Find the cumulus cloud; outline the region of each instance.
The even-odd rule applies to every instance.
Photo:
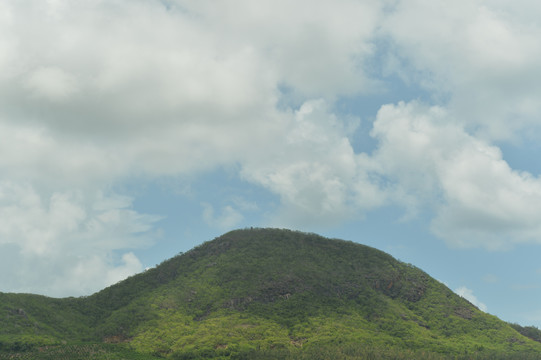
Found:
[[[541,27],[532,20],[541,10],[538,4],[526,0],[512,6],[504,2],[458,1],[450,5],[443,1],[396,1],[383,20],[380,34],[390,45],[383,57],[386,71],[397,74],[407,82],[418,84],[431,92],[435,106],[420,106],[414,103],[382,106],[372,133],[380,142],[374,161],[379,173],[393,181],[385,187],[414,214],[421,203],[437,213],[432,222],[432,231],[452,245],[463,247],[480,246],[491,249],[502,249],[524,241],[539,242],[541,230],[535,220],[540,211],[541,180],[533,174],[513,170],[504,160],[501,151],[492,142],[496,140],[519,143],[525,139],[539,135],[541,108],[536,100],[541,93],[541,73],[537,64],[541,57],[541,46],[536,40],[541,32]]]
[[[481,135],[490,139],[516,139],[517,134],[532,127],[539,129],[538,119],[541,112],[541,108],[536,100],[541,93],[541,73],[537,64],[541,56],[541,45],[536,40],[541,33],[541,27],[530,18],[541,11],[540,5],[526,1],[511,6],[502,1],[488,3],[480,0],[472,1],[456,1],[451,5],[444,1],[415,0],[397,2],[383,22],[382,33],[392,44],[388,64],[390,70],[429,89],[438,98],[449,99],[448,104],[456,113],[458,120],[474,129]]]
[[[349,140],[350,132],[355,130],[358,119],[339,119],[330,111],[326,101],[319,99],[306,101],[298,110],[291,114],[289,128],[282,139],[276,139],[272,152],[245,162],[241,174],[248,180],[264,186],[281,197],[282,211],[274,221],[284,225],[324,222],[332,224],[359,214],[359,211],[368,210],[383,204],[383,194],[376,185],[372,184],[365,169],[366,155],[355,153]]]
[[[373,54],[372,37],[382,13],[382,2],[370,0],[364,1],[341,0],[336,2],[300,0],[293,3],[284,0],[272,1],[266,0],[255,3],[245,0],[237,0],[225,3],[210,1],[193,2],[184,0],[173,2],[201,17],[205,26],[227,35],[228,39],[240,40],[253,46],[265,57],[268,68],[277,83],[285,84],[309,98],[324,96],[334,97],[338,94],[350,94],[359,91],[368,91],[375,83],[366,72],[361,70],[364,59]],[[230,45],[229,40],[224,43]]]
[[[455,290],[455,293],[464,298],[484,312],[487,312],[487,307],[484,303],[480,302],[474,294],[472,290],[466,287],[462,286]]]
[[[433,231],[452,245],[462,247],[480,246],[491,249],[504,248],[519,242],[538,242],[541,237],[541,227],[536,219],[541,211],[541,180],[528,173],[515,171],[504,161],[500,150],[468,134],[443,108],[425,106],[416,102],[384,106],[379,112],[371,134],[381,142],[373,157],[376,171],[393,181],[387,189],[396,201],[412,211],[427,205],[437,213],[432,223]]]
[[[16,292],[35,291],[54,296],[65,296],[96,291],[142,269],[142,265],[132,252],[121,252],[125,249],[149,245],[157,236],[153,227],[158,218],[154,216],[139,214],[130,209],[131,199],[114,195],[92,194],[77,191],[55,192],[47,196],[39,193],[29,184],[23,185],[4,182],[0,184],[0,246],[5,257],[10,257],[1,265],[3,275],[1,283],[3,291],[12,291]],[[120,250],[120,258],[115,258]]]
[[[212,205],[207,203],[203,203],[203,218],[206,223],[210,226],[216,227],[222,229],[230,229],[239,224],[245,217],[237,210],[233,207],[229,205],[223,207],[219,215],[215,215],[215,211]]]
[[[25,140],[23,158],[25,177],[47,158],[44,168],[62,171],[64,181],[73,180],[79,186],[85,177],[108,180],[142,172],[156,176],[209,170],[221,164],[242,161],[246,147],[262,153],[269,150],[274,140],[289,131],[289,113],[276,108],[281,86],[285,85],[304,98],[323,95],[332,99],[340,94],[353,94],[371,89],[373,82],[363,69],[363,61],[372,55],[371,37],[380,14],[378,2],[342,0],[338,3],[316,2],[292,4],[261,1],[256,7],[246,0],[225,4],[210,1],[197,3],[180,1],[164,3],[157,1],[118,2],[113,4],[104,1],[73,3],[64,1],[46,2],[33,1],[24,3],[9,1],[4,4],[6,18],[0,25],[3,35],[2,44],[8,54],[2,61],[2,80],[0,84],[0,116],[5,138],[17,134]],[[36,142],[28,144],[28,132]],[[302,11],[308,4],[313,11]],[[42,171],[35,171],[35,177],[42,176]]]

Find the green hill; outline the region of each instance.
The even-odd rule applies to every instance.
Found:
[[[541,344],[531,339],[539,336],[537,329],[508,324],[480,310],[419,269],[398,261],[381,251],[352,242],[326,239],[317,235],[276,229],[253,229],[233,231],[164,262],[157,267],[137,275],[88,297],[60,299],[20,294],[0,294],[0,358],[57,359],[141,359],[160,358],[183,359],[468,359],[541,359]]]

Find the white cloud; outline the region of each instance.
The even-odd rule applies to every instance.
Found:
[[[339,119],[330,111],[327,103],[322,99],[306,101],[290,118],[289,129],[281,139],[276,139],[271,151],[243,163],[242,174],[245,179],[260,184],[280,196],[282,207],[281,212],[273,222],[277,225],[286,226],[312,224],[330,224],[343,221],[359,213],[381,205],[384,201],[382,192],[370,182],[365,168],[366,156],[355,154],[347,135],[356,128],[343,125],[349,122]]]
[[[540,242],[541,228],[535,220],[541,212],[541,179],[531,174],[514,170],[504,161],[500,150],[490,143],[495,140],[509,140],[519,144],[525,138],[536,138],[540,133],[541,108],[536,100],[541,94],[541,73],[537,65],[541,59],[541,46],[537,40],[541,32],[541,27],[532,19],[541,12],[539,3],[524,1],[511,6],[505,2],[463,1],[454,2],[416,0],[396,2],[384,19],[380,34],[389,44],[389,52],[383,55],[386,71],[398,74],[408,82],[418,84],[430,91],[439,106],[424,107],[414,103],[385,106],[380,110],[373,133],[380,142],[378,153],[373,160],[384,179],[392,179],[385,187],[414,214],[421,205],[437,212],[432,224],[433,231],[453,246],[503,249],[520,242]]]
[[[29,90],[31,94],[37,97],[44,97],[48,100],[53,101],[62,101],[66,100],[77,91],[77,82],[71,75],[60,69],[53,67],[47,68],[39,68],[29,74],[23,86],[25,86]]]
[[[541,108],[536,100],[541,93],[541,73],[537,65],[541,58],[541,46],[537,40],[541,33],[541,26],[531,19],[533,14],[539,14],[541,10],[538,4],[524,1],[512,6],[503,1],[487,2],[481,0],[469,1],[456,1],[451,4],[445,1],[414,0],[398,2],[389,16],[385,18],[382,31],[392,44],[393,58],[402,59],[389,64],[394,71],[426,87],[437,97],[449,98],[449,105],[460,121],[477,130],[479,134],[492,139],[515,139],[520,132],[535,127],[539,130],[538,118],[541,113]]]
[[[213,1],[175,1],[175,3],[202,18],[205,26],[227,36],[227,39],[240,40],[253,46],[267,59],[270,73],[277,77],[273,81],[287,84],[307,97],[333,96],[369,89],[373,84],[365,72],[360,71],[364,58],[371,55],[374,50],[370,39],[380,20],[382,3],[378,1],[363,1],[341,0],[333,2],[300,0],[293,3],[283,0],[273,1],[265,0],[255,3],[245,0],[236,0],[225,3]],[[227,41],[220,46],[230,46],[231,42]]]
[[[203,218],[208,225],[222,229],[230,229],[238,225],[245,218],[241,213],[231,206],[229,205],[223,207],[219,215],[215,215],[215,211],[213,205],[206,203],[202,203],[203,209]]]
[[[472,290],[466,287],[462,286],[455,290],[455,293],[464,298],[484,312],[487,312],[487,306],[483,303],[479,301],[475,295],[474,295]]]
[[[435,210],[436,216],[432,223],[433,231],[454,246],[467,247],[480,246],[491,249],[505,248],[520,242],[538,242],[541,237],[541,227],[537,220],[541,210],[541,180],[527,173],[512,170],[503,159],[499,149],[466,133],[443,108],[426,106],[413,102],[384,106],[380,111],[372,133],[381,143],[373,158],[376,171],[392,181],[392,185],[388,189],[396,201],[412,211],[427,206]]]
[[[115,260],[114,255],[123,249],[149,245],[158,236],[152,226],[159,218],[152,216],[139,214],[130,209],[131,199],[112,195],[82,193],[78,191],[55,192],[47,196],[40,194],[29,184],[23,185],[5,182],[0,184],[0,246],[11,259],[2,266],[3,277],[0,283],[1,290],[15,292],[32,291],[55,296],[80,295],[96,291],[142,269],[140,262],[132,253],[125,253],[119,261]]]
[[[322,1],[305,3],[259,2],[256,7],[246,0],[226,4],[213,1],[197,2],[171,2],[169,10],[157,1],[76,3],[63,1],[6,2],[4,6],[9,19],[0,23],[4,47],[10,55],[0,62],[0,124],[10,155],[5,157],[4,171],[26,178],[58,177],[76,187],[89,182],[114,180],[141,173],[157,176],[208,170],[220,165],[243,161],[249,148],[255,155],[268,152],[276,139],[285,136],[290,129],[290,113],[276,108],[280,86],[286,84],[302,97],[323,95],[332,100],[339,94],[353,94],[371,89],[373,82],[363,70],[363,61],[372,54],[371,38],[380,14],[379,2],[342,0],[332,4]],[[308,4],[312,11],[303,11]]]
[[[48,293],[61,296],[73,295],[73,289],[79,289],[79,294],[88,294],[100,290],[109,285],[115,284],[129,276],[140,272],[144,269],[138,258],[133,253],[129,252],[124,254],[116,261],[103,254],[94,254],[80,259],[68,272],[53,280]]]

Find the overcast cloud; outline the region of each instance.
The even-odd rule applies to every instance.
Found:
[[[541,9],[535,2],[521,1],[520,10],[504,1],[350,1],[166,1],[150,0],[122,1],[6,0],[0,4],[0,245],[4,263],[0,291],[36,291],[58,296],[87,294],[143,269],[132,250],[150,245],[161,235],[155,224],[163,214],[142,214],[133,209],[134,198],[115,193],[114,187],[129,178],[154,179],[167,176],[194,177],[225,166],[234,166],[241,178],[274,194],[280,203],[267,218],[269,224],[289,227],[324,226],[362,217],[374,209],[399,205],[408,219],[427,209],[433,213],[431,230],[451,246],[506,249],[523,242],[540,243],[541,181],[536,175],[512,169],[504,160],[496,141],[510,141],[517,144],[539,132],[541,81],[540,27],[535,21]],[[393,75],[430,93],[429,99],[380,105],[370,135],[377,143],[371,153],[355,151],[354,137],[371,118],[340,112],[336,105],[339,99],[391,92]],[[200,203],[199,209],[208,225],[224,228],[235,226],[244,218],[242,206]]]

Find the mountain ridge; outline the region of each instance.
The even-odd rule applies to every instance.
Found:
[[[279,229],[245,229],[232,231],[163,262],[159,265],[87,297],[54,299],[34,295],[0,294],[0,311],[7,315],[0,319],[0,350],[18,351],[13,335],[25,336],[28,346],[59,345],[63,342],[114,343],[130,354],[126,358],[136,358],[137,354],[166,358],[357,358],[371,354],[380,358],[498,358],[541,359],[541,345],[520,334],[521,327],[515,328],[491,315],[484,313],[415,266],[400,262],[382,251],[350,241],[323,238],[319,235]]]

